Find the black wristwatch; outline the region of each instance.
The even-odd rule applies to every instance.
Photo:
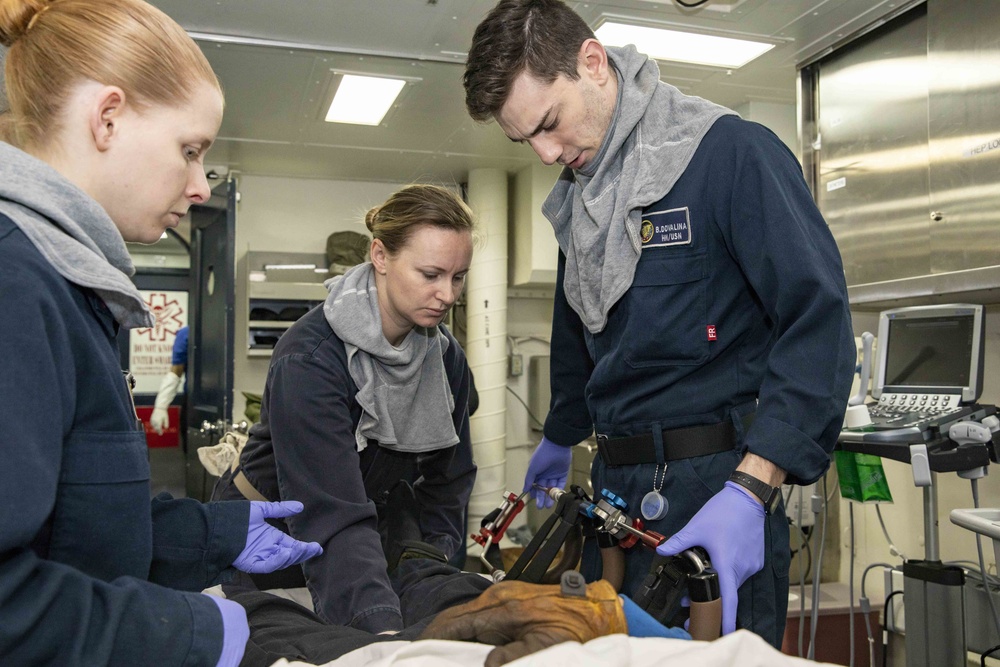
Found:
[[[774,487],[746,473],[739,471],[734,471],[729,478],[729,480],[747,489],[755,495],[763,502],[766,513],[770,515],[777,509],[781,496],[781,492],[780,487]]]

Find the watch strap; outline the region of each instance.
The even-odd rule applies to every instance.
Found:
[[[781,496],[780,487],[775,487],[768,484],[759,479],[741,471],[734,471],[729,478],[729,480],[747,489],[761,500],[767,514],[772,514],[777,507]]]

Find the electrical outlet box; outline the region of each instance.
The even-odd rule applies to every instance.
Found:
[[[786,510],[786,517],[794,524],[802,528],[815,525],[815,516],[812,511],[811,498],[816,492],[816,483],[802,487],[795,485],[785,485],[782,487],[783,497],[787,499]],[[799,517],[800,489],[802,508],[801,525],[799,525]]]
[[[903,599],[903,593],[893,597],[888,606],[883,610],[884,626],[886,630],[892,632],[905,633],[905,620]],[[891,568],[884,568],[884,595],[886,599],[894,591],[902,591],[904,587],[904,576],[901,569]]]
[[[509,358],[509,376],[513,377],[517,377],[523,374],[524,370],[523,363],[523,356],[520,354],[511,354]]]

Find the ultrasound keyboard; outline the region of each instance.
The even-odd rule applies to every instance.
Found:
[[[838,439],[847,442],[912,442],[931,437],[944,426],[972,414],[978,406],[961,404],[959,394],[884,393],[879,401],[868,405],[872,424],[859,427],[843,429]]]

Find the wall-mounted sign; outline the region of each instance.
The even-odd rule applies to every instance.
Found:
[[[130,330],[129,357],[129,369],[136,380],[135,393],[155,394],[158,390],[164,374],[169,371],[174,340],[178,331],[188,323],[188,293],[184,291],[171,291],[139,290],[156,318],[155,326],[148,328],[134,329]]]

